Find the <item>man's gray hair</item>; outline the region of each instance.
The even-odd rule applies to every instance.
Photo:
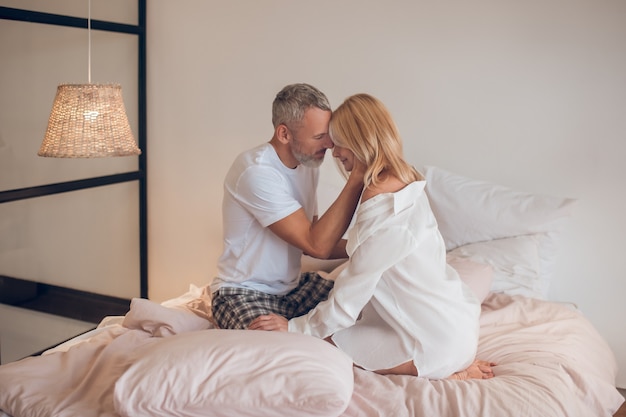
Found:
[[[275,97],[272,108],[272,122],[275,129],[279,124],[284,124],[288,127],[293,128],[302,121],[305,111],[311,107],[315,107],[325,111],[331,111],[331,107],[325,94],[309,84],[302,83],[286,85]]]

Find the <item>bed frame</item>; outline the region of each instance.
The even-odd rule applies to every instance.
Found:
[[[0,191],[0,204],[82,190],[104,186],[137,181],[139,185],[139,242],[140,270],[139,277],[140,297],[147,297],[148,292],[147,265],[147,167],[146,112],[146,0],[137,0],[138,14],[138,25],[131,25],[99,20],[91,20],[92,29],[132,35],[138,38],[138,144],[143,153],[138,156],[138,169],[135,171],[64,182]],[[128,311],[130,300],[89,292],[3,275],[0,270],[0,303],[90,322],[97,323],[106,315],[123,314]],[[0,19],[87,29],[88,19],[69,16],[5,7],[0,7]]]

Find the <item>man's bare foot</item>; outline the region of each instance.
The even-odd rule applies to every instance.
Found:
[[[496,365],[491,362],[480,360],[475,360],[469,367],[462,371],[456,372],[447,379],[463,380],[474,379],[489,379],[495,376],[491,367]]]

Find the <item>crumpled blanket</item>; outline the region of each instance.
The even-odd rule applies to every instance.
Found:
[[[483,416],[550,417],[611,417],[624,401],[614,385],[617,369],[614,354],[589,321],[579,312],[560,304],[518,296],[491,293],[482,305],[481,324],[478,358],[496,362],[493,379],[461,381],[443,380],[436,381],[406,376],[384,376],[354,368],[354,389],[351,401],[342,417],[399,416],[423,417],[444,416],[467,417]],[[0,409],[14,417],[118,416],[114,408],[113,396],[115,383],[137,358],[140,348],[180,333],[212,328],[210,313],[210,298],[203,288],[192,287],[188,293],[170,302],[159,304],[143,299],[132,300],[130,311],[123,317],[111,317],[104,320],[97,329],[38,356],[0,366]]]

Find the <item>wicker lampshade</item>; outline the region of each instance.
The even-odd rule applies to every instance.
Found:
[[[138,155],[142,152],[137,146],[128,122],[123,101],[121,86],[117,84],[93,84],[63,84],[58,86],[56,95],[43,142],[38,152],[38,156],[70,158],[85,158]]]

